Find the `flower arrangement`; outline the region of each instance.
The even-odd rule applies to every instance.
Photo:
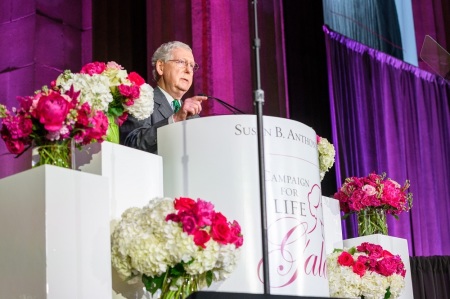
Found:
[[[388,251],[383,249],[380,245],[365,242],[360,245],[346,250],[335,249],[335,251],[327,256],[327,273],[331,297],[352,298],[375,298],[394,299],[399,297],[405,285],[404,278],[406,274],[405,266],[399,255],[394,255]]]
[[[13,154],[20,155],[34,143],[35,146],[41,146],[59,144],[63,144],[67,149],[67,144],[73,139],[77,146],[85,145],[94,142],[102,142],[107,129],[108,123],[106,115],[101,111],[93,110],[89,103],[84,103],[80,101],[79,94],[72,89],[62,92],[51,90],[44,86],[41,90],[37,91],[33,96],[17,97],[20,105],[19,108],[14,108],[10,111],[4,105],[0,105],[0,117],[2,120],[2,127],[0,131],[1,138],[5,141],[7,149]],[[46,164],[45,161],[40,164]]]
[[[352,213],[358,213],[358,215],[365,219],[367,224],[363,227],[369,231],[364,232],[360,229],[360,235],[364,235],[378,233],[387,234],[387,229],[385,216],[379,214],[392,214],[397,220],[400,213],[409,211],[412,206],[412,194],[406,191],[410,185],[408,181],[402,186],[394,180],[387,178],[385,173],[380,175],[375,173],[371,173],[366,177],[351,177],[346,179],[339,191],[334,194],[334,198],[338,200],[345,217]],[[363,219],[359,219],[359,224],[363,224]],[[368,218],[363,215],[369,214]]]
[[[325,175],[334,164],[335,160],[335,150],[333,144],[332,144],[325,138],[321,137],[317,134],[317,145],[319,157],[319,161],[320,177],[321,181],[322,181]]]
[[[64,71],[52,84],[52,88],[66,92],[73,86],[74,90],[80,92],[80,100],[82,103],[87,102],[96,110],[104,111],[108,117],[110,125],[108,135],[108,141],[119,143],[119,139],[118,127],[131,115],[137,119],[142,120],[150,116],[153,111],[153,88],[148,84],[144,80],[140,75],[135,72],[128,73],[122,66],[113,61],[105,63],[103,62],[92,62],[84,65],[79,73],[73,73],[69,70]]]
[[[144,208],[130,208],[124,212],[112,235],[112,264],[122,278],[132,283],[137,282],[136,278],[141,278],[147,290],[154,294],[157,290],[161,290],[162,294],[161,298],[185,298],[192,292],[210,285],[214,281],[220,281],[226,279],[235,268],[243,241],[240,225],[235,221],[229,222],[225,216],[214,210],[214,206],[210,203],[200,199],[194,200],[189,198],[181,197],[174,200],[167,198],[158,198],[151,201]]]

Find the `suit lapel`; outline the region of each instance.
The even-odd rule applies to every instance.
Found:
[[[166,118],[170,117],[173,113],[172,107],[171,107],[166,98],[159,88],[160,87],[156,87],[154,90],[154,101],[157,107],[157,111],[165,118]]]

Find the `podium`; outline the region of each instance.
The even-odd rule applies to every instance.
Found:
[[[209,290],[234,293],[263,293],[262,256],[258,155],[256,129],[256,115],[228,115],[193,119],[158,128],[158,154],[163,156],[164,194],[173,198],[184,196],[211,201],[220,212],[227,216],[230,221],[236,220],[240,223],[244,237],[244,243],[241,249],[241,259],[238,266],[228,279],[212,286]],[[268,214],[269,264],[271,294],[301,296],[329,296],[325,263],[326,257],[324,240],[322,204],[316,135],[313,129],[299,122],[282,118],[264,117],[266,197]]]

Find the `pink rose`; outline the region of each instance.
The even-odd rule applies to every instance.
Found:
[[[130,72],[128,76],[128,78],[131,82],[140,87],[142,85],[146,82],[145,81],[140,75],[135,72]]]
[[[366,268],[364,264],[360,262],[355,262],[352,267],[352,269],[354,273],[359,275],[360,277],[364,276],[365,272],[366,272]]]
[[[194,234],[197,230],[197,223],[195,218],[192,214],[188,213],[181,213],[183,214],[178,216],[180,216],[180,221],[182,225],[183,231],[190,235]]]
[[[57,131],[61,129],[62,125],[68,114],[71,107],[70,100],[67,96],[61,95],[55,92],[51,92],[47,95],[42,95],[40,98],[36,108],[33,112],[34,116],[38,119],[41,124],[43,124],[45,129],[49,131]]]
[[[88,74],[91,76],[95,74],[101,74],[106,68],[106,64],[102,62],[91,62],[82,67],[80,73],[84,74]]]
[[[367,194],[365,195],[371,196],[376,194],[376,188],[370,185],[364,185],[362,188],[362,190]]]
[[[339,256],[337,260],[338,264],[342,266],[351,266],[355,263],[354,262],[353,256],[349,253],[345,251],[343,251]]]
[[[229,242],[235,245],[237,249],[243,245],[243,237],[241,233],[241,228],[238,222],[237,221],[233,221],[230,228],[230,238]]]

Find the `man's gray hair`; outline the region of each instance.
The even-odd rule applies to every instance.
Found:
[[[192,50],[189,45],[186,44],[178,41],[172,41],[162,44],[154,53],[151,62],[153,70],[152,71],[153,77],[155,81],[158,81],[160,77],[157,71],[156,70],[156,63],[158,60],[165,61],[163,62],[173,59],[172,54],[172,50],[178,48],[183,48],[192,52]]]

